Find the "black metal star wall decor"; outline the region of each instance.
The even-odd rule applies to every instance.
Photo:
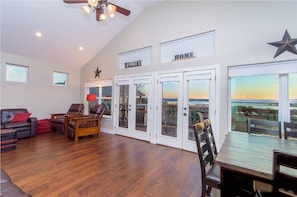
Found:
[[[283,37],[281,41],[273,42],[267,44],[269,44],[273,46],[278,47],[278,49],[274,57],[274,58],[286,51],[288,51],[292,53],[297,54],[297,51],[295,46],[297,43],[297,38],[293,39],[291,39],[291,38],[287,30],[286,30]]]
[[[98,69],[100,68],[96,67],[98,68],[94,71],[95,75],[95,80],[97,77],[100,78],[100,73],[103,71]]]

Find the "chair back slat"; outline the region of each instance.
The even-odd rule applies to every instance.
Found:
[[[286,140],[288,137],[297,138],[297,123],[284,122],[284,134]]]
[[[210,145],[208,136],[206,131],[205,128],[204,122],[201,122],[194,125],[194,131],[196,142],[198,153],[202,170],[202,174],[206,175],[206,171],[205,167],[209,164],[211,165],[214,163],[214,159],[212,153],[212,151]]]
[[[212,154],[213,152],[213,157],[216,158],[217,154],[218,154],[216,145],[214,136],[211,122],[209,118],[205,120],[204,121],[205,125],[207,134],[208,134],[209,141],[211,146]]]
[[[197,112],[198,122],[203,122],[204,118],[203,119],[203,114],[201,112]]]
[[[281,138],[281,122],[279,121],[274,121],[258,119],[254,119],[248,118],[248,133],[251,134],[251,133],[258,134],[263,134],[277,136],[280,138]]]
[[[290,154],[276,150],[274,150],[273,155],[274,160],[273,161],[273,172],[274,176],[273,187],[273,192],[275,196],[280,196],[281,193],[288,192],[293,192],[295,196],[296,194],[297,196],[297,174],[291,173],[292,171],[297,172],[297,155]],[[286,170],[293,170],[287,173],[282,170],[281,166],[286,167]]]

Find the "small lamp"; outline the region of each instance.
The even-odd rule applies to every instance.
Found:
[[[89,112],[91,108],[90,103],[91,102],[96,101],[97,97],[96,99],[96,94],[88,94],[86,99],[89,103]]]

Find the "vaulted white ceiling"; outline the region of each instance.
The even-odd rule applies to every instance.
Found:
[[[159,3],[161,1],[142,1],[136,0],[132,1],[122,0],[108,0],[111,2],[131,11],[130,17],[125,16],[118,13],[114,19],[108,19],[102,22],[96,21],[95,12],[88,16],[83,13],[81,9],[84,4],[66,4],[61,0],[0,0],[1,6],[1,51],[4,52],[38,59],[61,66],[80,68],[83,66],[129,24],[138,15],[146,9]],[[37,31],[41,32],[43,36],[39,38],[34,35]],[[81,45],[85,49],[82,51],[78,50]]]

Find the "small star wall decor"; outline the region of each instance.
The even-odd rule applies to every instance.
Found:
[[[267,44],[269,44],[273,46],[278,47],[278,49],[274,57],[274,58],[286,51],[288,51],[297,55],[297,51],[295,46],[297,43],[297,38],[293,39],[291,39],[291,38],[287,30],[286,30],[283,37],[281,41],[273,42]]]
[[[94,71],[95,75],[95,80],[97,77],[100,78],[100,73],[103,71],[101,70],[97,67],[98,68]]]

